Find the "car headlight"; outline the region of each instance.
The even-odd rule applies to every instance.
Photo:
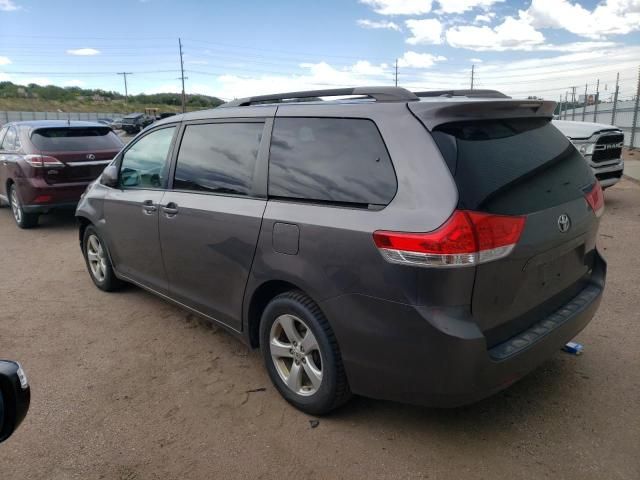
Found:
[[[595,145],[595,143],[585,143],[578,145],[579,152],[583,155],[592,155],[594,151]]]

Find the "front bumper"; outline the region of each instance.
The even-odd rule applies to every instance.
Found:
[[[624,172],[624,160],[619,159],[612,163],[608,162],[604,165],[589,161],[589,164],[594,174],[604,189],[612,186],[619,182]]]
[[[350,386],[354,393],[370,397],[438,407],[454,407],[475,402],[507,387],[534,369],[577,335],[592,319],[601,301],[606,272],[606,262],[598,255],[590,283],[573,299],[557,311],[505,342],[488,349],[486,339],[470,315],[468,306],[439,308],[413,306],[355,294],[341,296],[321,303],[321,307],[328,317],[337,337]]]

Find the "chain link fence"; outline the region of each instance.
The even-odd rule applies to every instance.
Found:
[[[638,102],[634,100],[611,103],[602,103],[574,109],[563,110],[559,118],[563,120],[599,123],[618,126],[624,133],[624,145],[631,148],[640,148],[640,119],[638,113]]]
[[[6,123],[16,121],[41,120],[72,120],[95,121],[100,118],[109,118],[113,119],[122,117],[123,113],[113,113],[81,112],[41,112],[19,111],[0,111],[0,126]]]

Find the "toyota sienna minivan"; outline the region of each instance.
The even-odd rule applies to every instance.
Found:
[[[436,406],[457,406],[481,399],[508,386],[552,355],[586,326],[599,306],[604,286],[606,266],[596,247],[597,230],[604,207],[602,190],[577,149],[551,123],[555,102],[510,99],[496,91],[413,92],[393,87],[367,87],[261,96],[235,100],[217,109],[187,113],[157,122],[128,144],[86,192],[77,209],[81,246],[92,281],[102,290],[113,291],[124,282],[133,283],[227,328],[254,348],[260,348],[271,380],[285,399],[306,413],[323,414],[346,402],[352,394]]]

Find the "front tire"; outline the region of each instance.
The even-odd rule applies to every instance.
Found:
[[[312,300],[300,291],[290,291],[277,296],[268,304],[263,313],[260,325],[260,340],[262,353],[269,376],[281,395],[290,403],[304,412],[315,415],[323,415],[340,406],[350,399],[351,395],[336,338],[328,322],[319,308]]]
[[[122,286],[122,282],[115,276],[105,243],[92,225],[85,229],[82,246],[83,254],[91,279],[98,288],[104,291],[110,292],[116,290]]]
[[[18,196],[17,190],[14,184],[11,184],[8,190],[9,199],[14,219],[19,228],[28,229],[35,227],[38,223],[39,215],[32,213],[25,213]]]

